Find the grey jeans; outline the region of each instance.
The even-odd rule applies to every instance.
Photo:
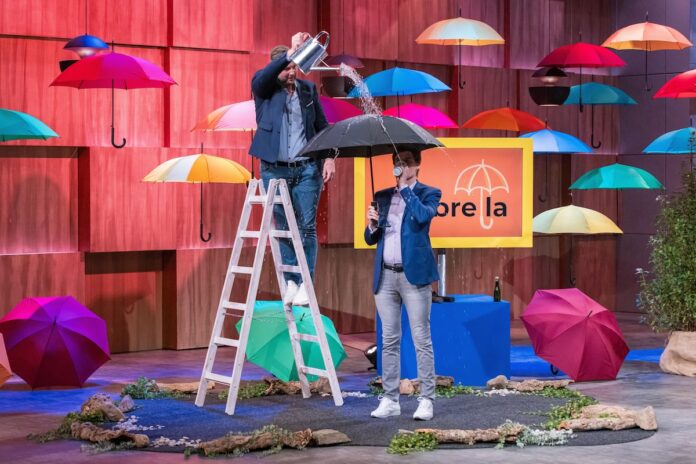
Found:
[[[382,325],[382,380],[384,391],[384,396],[394,400],[399,400],[400,370],[401,313],[402,300],[406,307],[409,323],[416,352],[418,376],[420,383],[420,396],[433,400],[435,385],[435,377],[434,358],[430,327],[430,315],[432,299],[432,289],[430,285],[416,286],[408,282],[404,273],[383,269],[381,279],[381,284],[375,297],[375,301]]]

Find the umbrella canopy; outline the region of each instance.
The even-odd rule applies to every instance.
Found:
[[[530,337],[536,354],[564,372],[575,381],[614,380],[629,350],[624,340],[614,314],[576,288],[553,290],[537,290],[521,318]]]
[[[451,88],[435,77],[427,73],[420,71],[398,67],[394,67],[374,74],[366,78],[364,82],[372,97],[413,95],[414,94],[439,92],[451,90]],[[355,86],[348,95],[350,97],[360,97],[359,88]]]
[[[661,135],[651,142],[643,151],[643,153],[659,153],[682,154],[694,154],[696,151],[696,130],[692,127],[688,127],[672,131]]]
[[[28,114],[22,112],[0,108],[0,142],[23,139],[41,139],[45,140],[49,138],[58,137],[58,134],[53,131],[50,127],[38,119]]]
[[[50,85],[72,87],[80,89],[99,88],[111,88],[112,92],[111,99],[112,112],[111,131],[111,144],[116,148],[122,148],[126,143],[125,137],[119,145],[115,141],[114,116],[114,89],[165,88],[177,83],[169,75],[156,65],[146,60],[133,56],[112,52],[99,55],[94,55],[80,60],[63,71]]]
[[[347,101],[324,96],[320,96],[320,102],[328,122],[331,124],[353,117],[363,114],[361,110]]]
[[[339,66],[342,64],[349,66],[354,69],[359,69],[364,67],[364,63],[358,58],[352,55],[346,54],[341,54],[337,55],[330,56],[323,61],[328,65],[333,66]]]
[[[541,213],[533,218],[533,231],[538,233],[553,234],[623,234],[622,230],[610,219],[606,216],[598,212],[591,209],[568,205],[568,206],[551,209]]]
[[[1,332],[0,334],[0,388],[12,375],[12,374],[7,353],[5,346],[4,339]]]
[[[541,130],[520,135],[520,138],[531,138],[533,141],[533,149],[534,153],[592,153],[592,149],[586,144],[577,138],[569,134],[548,129]]]
[[[522,132],[536,131],[546,128],[545,122],[531,114],[526,112],[508,107],[504,107],[495,109],[484,111],[477,114],[464,123],[462,127],[471,129],[500,130]]]
[[[691,98],[696,97],[696,69],[678,74],[665,83],[656,93],[652,98]]]
[[[555,49],[546,56],[538,63],[537,67],[583,68],[620,67],[626,64],[620,57],[610,50],[600,46],[588,43],[578,42],[573,44],[562,46]]]
[[[81,386],[97,368],[110,359],[106,325],[103,320],[70,296],[61,297],[26,298],[0,320],[0,331],[4,336],[8,357],[15,373],[27,382],[32,388],[56,386]]]
[[[251,175],[245,167],[233,161],[228,159],[200,153],[168,160],[156,167],[141,180],[145,182],[177,182],[200,183],[200,239],[205,242],[211,239],[212,233],[204,234],[203,205],[203,183],[246,183],[251,179]]]
[[[255,104],[253,99],[245,101],[223,106],[214,110],[196,124],[190,131],[252,131],[257,129],[256,121]]]
[[[655,51],[662,50],[680,50],[692,46],[692,44],[685,36],[675,29],[664,25],[648,22],[647,20],[644,22],[630,25],[620,29],[615,32],[605,40],[602,46],[624,51],[628,49],[637,50]]]
[[[299,380],[282,302],[278,301],[257,301],[255,305],[246,350],[247,360],[267,370],[285,382]],[[321,315],[333,364],[336,369],[347,356],[331,319]],[[322,355],[319,344],[302,340],[300,344],[304,360],[307,366],[319,369],[325,369]],[[292,307],[298,333],[312,335],[317,335],[309,308],[301,307]],[[307,375],[308,380],[312,381],[316,380],[317,376]],[[241,331],[241,320],[236,323],[237,331]]]
[[[387,109],[382,113],[386,116],[396,116],[410,121],[424,128],[450,128],[455,129],[459,126],[444,113],[434,108],[417,104],[409,103],[398,107],[394,107]]]
[[[581,104],[580,99],[580,95],[582,95],[582,104],[591,105],[634,105],[638,103],[622,90],[610,85],[593,82],[571,86],[569,95],[564,104],[569,105]]]
[[[584,174],[571,185],[569,189],[655,189],[664,188],[660,181],[647,171],[636,167],[616,163],[592,170]]]

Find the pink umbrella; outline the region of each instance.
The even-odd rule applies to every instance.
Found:
[[[4,335],[7,354],[15,373],[23,379],[33,388],[55,386],[81,386],[92,373],[110,358],[105,321],[83,306],[71,296],[62,297],[26,298],[0,320],[0,332]]]
[[[561,370],[577,381],[602,380],[614,380],[629,350],[624,340],[614,314],[576,288],[550,290],[537,290],[534,296],[521,317],[532,342],[536,354]]]
[[[416,104],[410,103],[387,109],[382,113],[385,115],[399,117],[410,121],[424,128],[450,128],[455,129],[459,127],[451,118],[442,112],[434,108]]]
[[[339,121],[363,114],[361,110],[352,104],[345,101],[324,96],[320,96],[320,102],[327,119],[330,124],[333,124]]]
[[[246,100],[217,108],[196,124],[191,130],[196,131],[253,131],[257,129],[255,104],[254,100]]]
[[[164,88],[177,83],[168,74],[154,64],[146,60],[128,55],[112,52],[81,59],[62,72],[50,85],[72,87],[80,89],[99,88],[112,88],[112,106],[111,143],[116,148],[122,148],[126,142],[125,137],[121,144],[116,144],[114,136],[114,89]]]

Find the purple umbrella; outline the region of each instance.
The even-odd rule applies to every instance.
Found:
[[[15,373],[23,379],[33,388],[55,386],[81,386],[92,373],[110,358],[105,321],[70,296],[61,297],[26,298],[0,320],[0,332],[4,337],[8,357]]]

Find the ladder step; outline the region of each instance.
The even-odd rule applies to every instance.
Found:
[[[279,271],[284,272],[288,272],[299,273],[302,271],[301,270],[300,266],[286,265],[278,265],[277,267]]]
[[[242,238],[250,238],[259,239],[260,237],[260,231],[254,231],[244,230],[246,231],[241,231],[239,235]]]
[[[326,370],[313,368],[311,367],[303,366],[301,368],[304,373],[322,377],[328,378],[328,374]]]
[[[253,267],[239,266],[232,266],[230,273],[241,274],[247,274],[251,275],[253,272]]]
[[[254,195],[249,197],[249,202],[255,204],[265,204],[266,202],[266,195]],[[280,196],[281,195],[276,195],[274,199],[274,203],[278,204],[282,204],[282,200]]]
[[[217,345],[221,346],[238,347],[239,345],[239,340],[222,337],[215,337],[213,342]]]
[[[244,303],[239,303],[227,301],[222,304],[222,307],[226,309],[239,311],[243,312],[246,311],[246,304]]]
[[[319,338],[315,335],[297,333],[295,336],[296,340],[300,340],[312,342],[319,343]]]
[[[212,380],[212,381],[228,385],[232,385],[232,377],[225,376],[213,373],[209,373],[204,376],[208,380]]]
[[[292,233],[288,230],[271,230],[269,233],[270,236],[274,238],[292,238]]]

